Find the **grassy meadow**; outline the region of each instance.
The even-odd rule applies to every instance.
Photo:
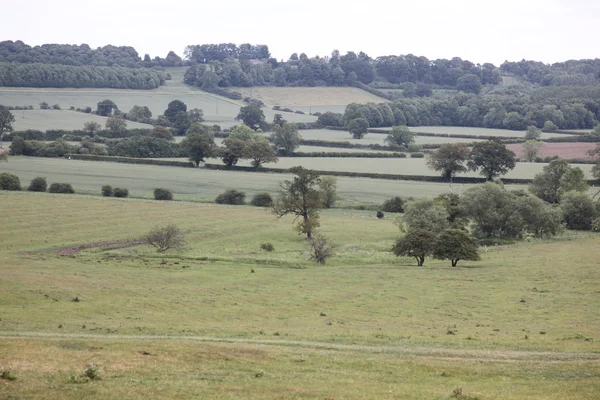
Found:
[[[396,258],[388,251],[399,232],[389,214],[382,221],[363,211],[333,210],[323,212],[320,230],[336,244],[336,254],[326,266],[316,266],[308,260],[307,242],[291,229],[291,219],[276,220],[267,210],[251,207],[32,193],[0,192],[0,204],[10,205],[0,217],[0,370],[9,371],[17,380],[0,379],[0,398],[89,399],[147,398],[350,399],[448,399],[458,387],[464,394],[482,399],[593,399],[600,390],[599,306],[598,235],[570,232],[561,238],[482,250],[482,260],[451,268],[448,262],[427,260],[422,269],[410,258]],[[153,227],[176,223],[186,234],[186,250],[163,257],[135,241]],[[70,376],[82,374],[89,364],[98,365],[101,379],[75,384]],[[276,249],[271,253],[260,252],[260,243],[272,242]]]
[[[14,130],[18,131],[31,129],[43,131],[55,129],[76,130],[83,129],[85,123],[92,121],[99,123],[103,128],[109,118],[92,114],[88,114],[69,110],[46,110],[34,109],[36,110],[12,111],[15,117],[13,125]],[[132,129],[138,128],[151,129],[151,125],[131,121],[127,121],[127,128]]]

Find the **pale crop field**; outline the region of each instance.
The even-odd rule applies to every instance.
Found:
[[[72,184],[76,192],[98,194],[102,185],[108,184],[114,187],[129,188],[130,196],[152,198],[154,188],[171,189],[178,200],[213,201],[216,196],[228,189],[234,188],[246,192],[248,200],[256,193],[265,191],[274,194],[278,191],[280,182],[285,179],[290,179],[290,175],[273,173],[227,171],[174,167],[128,164],[19,156],[9,158],[9,162],[0,164],[0,173],[5,172],[13,173],[20,177],[22,187],[27,187],[32,179],[38,176],[46,177],[49,184],[53,182],[64,182]],[[459,184],[433,183],[362,178],[337,177],[339,195],[344,201],[355,202],[380,203],[394,196],[411,197],[433,197],[449,191],[462,192],[473,185]],[[304,158],[295,158],[288,163],[294,165],[302,165]],[[512,188],[526,188],[522,185],[507,185]],[[214,163],[221,164],[220,160],[214,159]],[[382,160],[373,160],[374,165]],[[266,164],[271,167],[277,164]]]
[[[15,117],[13,128],[17,131],[30,129],[43,131],[56,129],[73,130],[83,129],[85,123],[91,121],[99,123],[103,128],[108,118],[92,114],[88,114],[69,110],[46,110],[34,109],[36,110],[12,111]],[[126,120],[128,129],[140,128],[151,129],[151,125]]]
[[[420,132],[427,133],[463,135],[482,136],[492,136],[501,138],[506,137],[515,137],[524,138],[526,131],[518,131],[502,129],[471,127],[439,126],[411,126],[409,128],[411,132],[419,133]],[[555,137],[565,137],[565,134],[557,133],[551,133],[541,132],[541,138],[543,139]],[[378,129],[391,130],[391,127],[378,128]]]
[[[346,105],[352,103],[366,103],[368,102],[379,103],[385,102],[386,100],[355,87],[260,87],[244,88],[238,87],[231,89],[241,92],[244,97],[249,97],[258,99],[263,101],[269,108],[276,105],[306,112],[309,113],[309,106],[319,106],[322,108],[316,108],[311,111],[313,112],[326,110],[331,111],[328,107],[343,107],[342,114]]]
[[[480,262],[460,262],[456,269],[447,262],[428,259],[422,269],[410,258],[395,258],[388,249],[401,233],[388,215],[381,221],[369,212],[338,210],[322,212],[321,231],[337,245],[328,265],[314,265],[308,258],[308,243],[292,229],[289,217],[276,222],[269,211],[255,207],[163,202],[38,193],[0,193],[0,204],[11,204],[10,212],[0,214],[0,368],[16,380],[0,379],[0,398],[87,399],[207,398],[214,399],[450,399],[454,390],[462,387],[462,395],[488,400],[594,399],[600,391],[599,303],[598,291],[600,247],[598,234],[567,232],[565,237],[483,250]],[[154,227],[175,224],[184,231],[187,245],[183,252],[163,255],[136,241]],[[96,365],[99,378],[86,382],[79,377],[89,365]],[[258,247],[265,242],[273,243],[275,250],[267,254]]]

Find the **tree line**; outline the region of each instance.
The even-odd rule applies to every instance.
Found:
[[[500,70],[505,73],[509,73],[519,77],[527,81],[545,86],[591,86],[600,84],[600,59],[584,59],[582,60],[572,60],[550,64],[528,60],[524,60],[517,62],[505,62],[500,66]]]
[[[0,86],[17,87],[44,87],[95,88],[140,89],[153,89],[163,85],[168,75],[162,71],[153,69],[96,66],[78,66],[43,64],[19,64],[2,62],[0,66]]]

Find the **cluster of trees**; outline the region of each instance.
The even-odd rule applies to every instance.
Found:
[[[147,53],[142,60],[134,48],[129,46],[115,46],[109,45],[93,49],[87,44],[78,45],[60,44],[44,44],[40,46],[30,46],[21,41],[8,41],[0,41],[0,62],[27,64],[31,63],[69,65],[74,66],[100,66],[132,68],[164,66],[183,66],[183,60],[171,50],[164,59],[157,57],[152,60]]]
[[[94,66],[83,66],[40,64],[21,64],[0,62],[0,86],[19,87],[38,87],[101,88],[134,89],[153,89],[163,85],[167,76],[163,71],[152,69]]]
[[[233,43],[223,43],[219,44],[188,45],[185,49],[184,54],[187,59],[196,63],[205,64],[214,61],[222,61],[227,58],[254,60],[262,60],[270,58],[270,53],[267,45],[253,45],[248,43],[242,44],[238,46]]]
[[[524,130],[531,125],[547,131],[555,131],[559,129],[592,129],[600,119],[600,98],[572,97],[563,97],[541,96],[537,94],[528,95],[498,94],[475,95],[462,93],[439,98],[412,98],[400,99],[393,102],[377,104],[372,103],[362,104],[351,103],[347,106],[341,122],[345,125],[354,118],[365,118],[371,128],[401,125],[414,126],[459,126],[497,128],[516,130]]]
[[[500,67],[501,71],[515,75],[527,81],[545,86],[587,86],[600,84],[600,59],[584,59],[582,60],[572,60],[551,64],[528,60],[524,60],[517,62],[504,62]]]
[[[333,51],[331,57],[319,58],[309,58],[304,52],[298,56],[295,52],[287,62],[279,62],[273,58],[268,58],[268,47],[255,46],[244,53],[231,44],[225,45],[206,45],[189,48],[185,53],[190,55],[190,59],[197,62],[185,73],[185,83],[207,89],[218,87],[238,86],[245,87],[265,85],[288,86],[338,86],[373,83],[380,87],[406,83],[419,84],[419,93],[430,96],[431,90],[428,85],[438,85],[475,93],[479,93],[483,84],[496,84],[502,82],[499,70],[491,64],[476,65],[468,61],[457,58],[431,61],[424,57],[418,57],[413,55],[389,56],[373,59],[363,52],[356,53],[352,52],[342,55],[337,50]]]

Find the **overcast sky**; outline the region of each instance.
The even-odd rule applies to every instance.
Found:
[[[1,0],[0,40],[21,40],[30,45],[49,43],[88,44],[93,48],[108,44],[133,46],[141,54],[164,57],[171,49],[181,56],[186,45],[223,42],[267,44],[273,57],[287,59],[293,52],[324,56],[336,49],[343,53],[349,50],[364,51],[372,57],[393,54],[412,54],[425,56],[429,59],[459,57],[478,63],[491,62],[497,65],[506,60],[532,59],[548,63],[573,59],[600,57],[598,30],[600,26],[600,0],[511,0],[497,1],[473,0],[371,1],[305,0],[296,1],[254,0],[241,1],[227,0],[204,1],[174,0],[94,0],[28,0],[24,2]]]

